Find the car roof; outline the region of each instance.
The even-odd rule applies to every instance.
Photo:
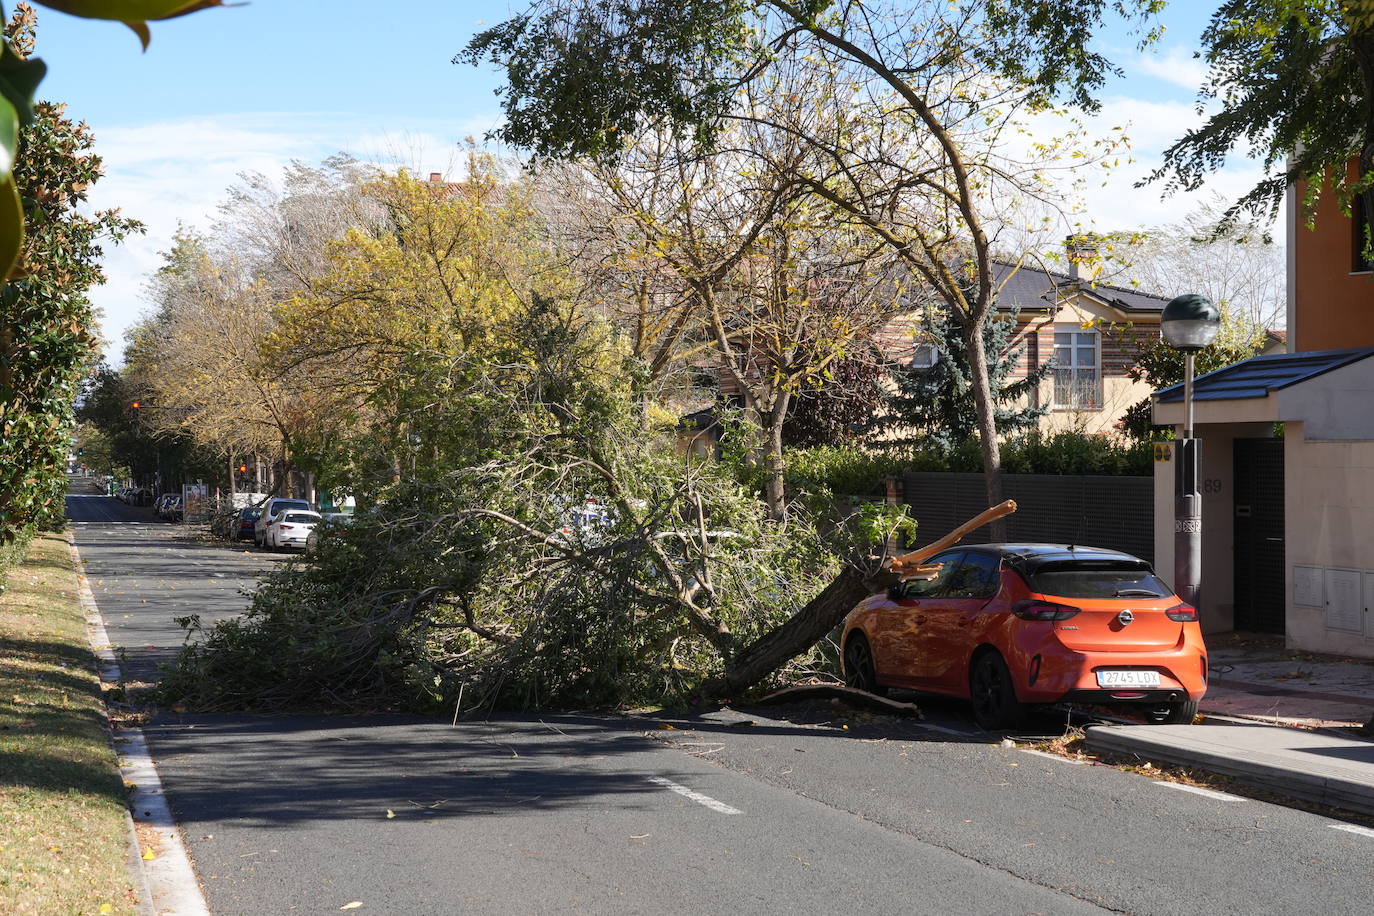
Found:
[[[1149,567],[1147,562],[1131,554],[1111,549],[1080,545],[1021,543],[993,543],[951,547],[950,550],[962,549],[973,552],[998,555],[1005,564],[1025,573],[1032,573],[1046,564],[1070,561],[1111,561]]]

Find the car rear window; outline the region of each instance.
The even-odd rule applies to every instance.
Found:
[[[285,516],[285,521],[297,523],[314,523],[319,521],[319,517],[313,514],[297,513],[290,513]]]
[[[1027,577],[1027,584],[1033,592],[1043,595],[1066,598],[1090,599],[1132,598],[1147,599],[1171,595],[1171,590],[1143,563],[1135,564],[1119,561],[1073,561],[1046,564]]]
[[[309,510],[311,504],[303,500],[281,500],[274,503],[272,507],[275,512],[292,509]]]

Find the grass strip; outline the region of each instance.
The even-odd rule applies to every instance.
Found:
[[[110,744],[95,659],[88,642],[67,535],[44,533],[35,536],[24,559],[10,570],[7,589],[0,596],[0,812],[0,914],[133,914],[136,900],[127,865],[126,791]]]

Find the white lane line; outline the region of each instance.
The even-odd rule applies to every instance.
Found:
[[[161,916],[211,916],[198,884],[189,857],[167,803],[161,782],[141,729],[127,728],[114,732],[122,779],[131,787],[130,805],[133,821],[153,833],[156,839],[140,852],[153,858],[139,858],[152,897],[151,910]],[[70,544],[78,579],[78,597],[86,619],[88,638],[99,661],[99,675],[104,684],[117,683],[121,677],[120,669],[88,580],[81,568],[80,554],[74,540]]]
[[[1365,837],[1374,838],[1374,829],[1357,825],[1345,824],[1333,824],[1329,825],[1334,829],[1357,834]]]
[[[1090,762],[1086,760],[1065,757],[1033,749],[1025,748],[1018,748],[1021,752],[1034,755],[1045,758],[1072,765],[1085,765]]]
[[[1246,801],[1244,797],[1185,784],[1162,781],[1156,781],[1157,785],[1165,786],[1222,801]]]
[[[677,783],[662,777],[648,777],[649,782],[659,785],[685,797],[721,814],[733,815],[742,814],[741,810],[697,792]]]

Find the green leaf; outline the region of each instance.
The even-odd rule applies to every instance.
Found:
[[[0,96],[8,100],[18,114],[19,122],[24,125],[31,124],[33,100],[38,86],[46,74],[46,65],[40,58],[25,59],[14,52],[6,40],[0,50]]]
[[[11,176],[18,152],[20,114],[7,97],[0,96],[0,177],[7,179]]]
[[[189,14],[200,10],[224,5],[224,0],[34,0],[42,5],[79,17],[86,18],[121,21],[138,35],[143,50],[147,50],[151,37],[146,21],[169,19]]]
[[[223,0],[35,0],[40,4],[78,17],[131,22],[171,18],[204,8],[223,5]]]
[[[151,40],[151,33],[146,22],[142,21],[124,22],[139,37],[142,49],[146,52]]]
[[[24,239],[24,229],[23,210],[18,191],[11,175],[6,175],[0,183],[0,279],[8,278],[17,263]]]

